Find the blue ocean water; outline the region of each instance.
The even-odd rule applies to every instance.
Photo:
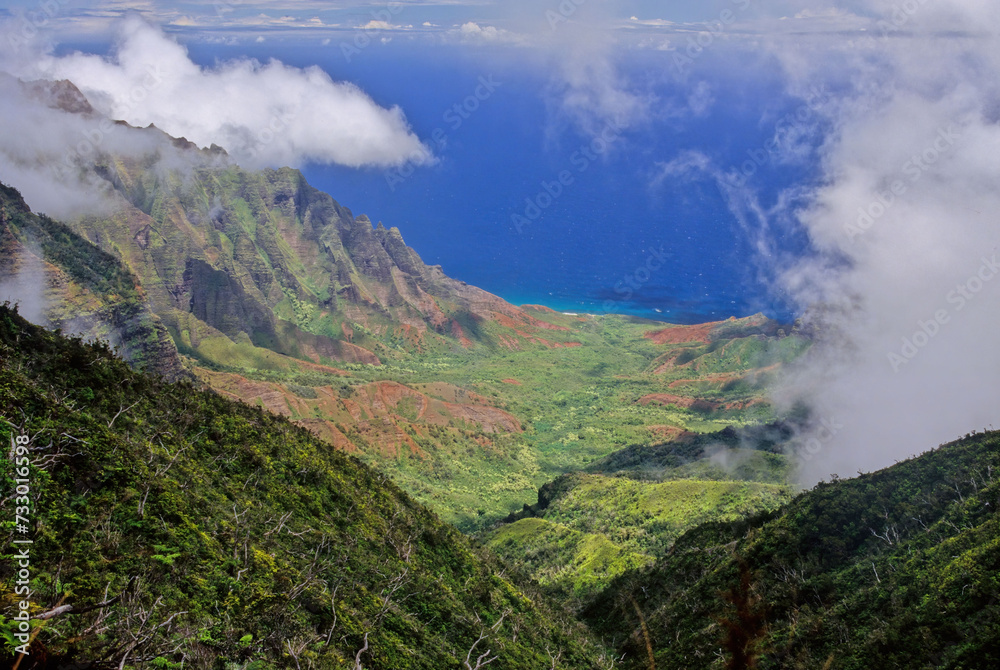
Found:
[[[608,132],[609,143],[595,140],[561,117],[549,72],[529,57],[442,46],[427,48],[373,46],[347,61],[335,46],[271,43],[255,48],[191,47],[192,56],[203,64],[249,54],[263,60],[273,57],[297,66],[319,64],[336,79],[355,82],[383,106],[401,105],[415,132],[434,148],[438,164],[395,171],[307,165],[306,177],[351,210],[400,229],[407,243],[428,263],[442,265],[446,274],[483,288],[517,304],[540,303],[562,311],[627,313],[659,320],[692,323],[762,312],[784,320],[794,317],[794,308],[768,281],[776,258],[803,252],[807,243],[793,231],[771,237],[777,255],[766,260],[755,251],[756,221],[740,222],[715,181],[703,175],[655,180],[662,165],[689,151],[703,152],[720,170],[736,169],[775,134],[775,120],[803,102],[784,98],[779,78],[760,80],[761,73],[777,70],[749,64],[744,72],[705,58],[685,79],[679,79],[667,52],[638,52],[626,55],[623,74],[651,100],[649,120],[619,133]],[[784,190],[813,178],[808,164],[778,165],[765,159],[748,182],[765,208]],[[713,100],[702,115],[677,113],[698,86]],[[480,99],[467,102],[479,87]]]

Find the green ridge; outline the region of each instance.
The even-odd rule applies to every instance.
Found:
[[[653,647],[656,667],[719,668],[741,656],[743,665],[724,667],[869,669],[873,667],[974,669],[1000,666],[1000,476],[1000,432],[973,435],[876,473],[820,484],[776,512],[733,523],[708,523],[688,532],[653,566],[621,576],[585,612],[586,619],[609,640],[617,640],[627,668],[650,668],[643,632],[644,625]]]

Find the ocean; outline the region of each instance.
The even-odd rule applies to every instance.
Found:
[[[703,170],[662,178],[663,165],[695,152],[708,158],[718,172],[751,174],[746,182],[762,211],[772,210],[783,194],[802,192],[816,176],[815,148],[821,138],[797,135],[801,158],[780,162],[762,150],[785,118],[803,110],[803,101],[784,98],[784,88],[774,69],[748,64],[745,73],[706,57],[684,78],[678,77],[668,52],[638,51],[622,55],[619,72],[648,100],[646,119],[621,130],[606,126],[590,135],[560,112],[559,92],[532,56],[453,47],[373,46],[347,60],[335,45],[269,43],[253,47],[190,46],[192,58],[203,64],[246,55],[300,66],[319,65],[335,79],[354,82],[385,107],[400,105],[416,133],[435,151],[437,164],[386,170],[309,165],[302,168],[309,181],[358,214],[400,229],[406,242],[429,264],[440,264],[446,273],[518,304],[535,303],[570,312],[614,312],[679,323],[693,323],[761,312],[783,320],[793,319],[796,308],[776,287],[781,264],[808,251],[808,243],[792,221],[766,220],[751,216]],[[698,114],[689,105],[695,91],[699,95]]]

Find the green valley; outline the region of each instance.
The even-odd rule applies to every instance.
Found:
[[[0,307],[0,437],[6,444],[26,439],[29,465],[15,475],[15,449],[0,459],[5,490],[13,490],[15,476],[27,482],[33,542],[30,546],[30,597],[14,590],[15,540],[25,535],[5,519],[1,635],[9,652],[16,644],[18,602],[29,602],[31,657],[56,664],[113,664],[119,667],[297,667],[445,668],[493,649],[500,668],[542,667],[556,653],[572,668],[607,667],[603,649],[589,640],[585,629],[525,582],[506,579],[502,565],[393,485],[390,480],[279,417],[191,386],[133,372],[104,346],[66,340],[23,321],[7,307]]]
[[[463,530],[478,530],[533,501],[537,487],[563,473],[575,471],[626,446],[664,443],[686,433],[706,433],[773,420],[764,389],[780,368],[809,348],[809,335],[758,316],[721,323],[678,327],[616,315],[565,315],[540,306],[515,306],[423,263],[395,228],[376,226],[309,185],[296,169],[248,171],[231,164],[220,149],[201,150],[152,128],[122,128],[157,150],[141,159],[104,153],[79,168],[105,187],[116,208],[113,216],[86,216],[68,222],[60,253],[53,244],[39,248],[25,243],[48,218],[32,215],[14,191],[4,195],[21,242],[0,263],[0,271],[15,277],[29,256],[51,268],[45,318],[50,325],[112,340],[130,360],[183,361],[184,371],[226,395],[287,416],[333,445],[389,472],[403,488]],[[109,318],[106,325],[80,329],[64,315],[85,310],[94,290],[74,267],[106,263],[114,257],[136,296],[130,299],[156,329],[158,347],[149,352],[145,331],[121,336]],[[60,89],[59,105],[87,102],[70,84]],[[170,362],[169,376],[180,374],[178,364]]]
[[[0,564],[0,638],[7,652],[27,643],[35,667],[259,669],[290,668],[519,670],[669,668],[991,668],[1000,662],[1000,540],[997,533],[999,437],[978,433],[875,473],[801,489],[796,448],[814,418],[802,403],[779,413],[769,393],[788,371],[817,355],[815,321],[778,322],[759,314],[702,324],[675,325],[615,314],[568,314],[537,305],[514,305],[426,264],[397,230],[355,214],[291,169],[252,171],[236,165],[222,150],[121,123],[119,130],[148,151],[138,156],[99,151],[73,168],[107,200],[107,210],[60,222],[31,211],[15,189],[0,185],[0,282],[21,304],[0,306],[0,439],[12,446],[0,459],[6,544]],[[96,113],[71,83],[34,82],[31,91],[49,91],[50,105],[72,114]],[[32,536],[29,576],[17,567],[17,541]]]

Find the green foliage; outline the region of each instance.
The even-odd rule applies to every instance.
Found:
[[[677,478],[656,482],[598,475],[573,474],[561,477],[539,493],[540,504],[532,512],[541,518],[524,518],[483,535],[487,544],[510,562],[523,568],[543,585],[584,600],[594,595],[618,575],[663,555],[684,532],[704,522],[737,520],[775,509],[791,499],[787,486],[743,481],[709,481]]]
[[[597,668],[603,650],[533,587],[502,577],[503,565],[394,486],[387,477],[334,450],[286,420],[194,387],[133,372],[103,345],[63,339],[25,322],[4,306],[0,316],[0,443],[22,434],[31,437],[31,517],[36,525],[32,550],[32,616],[66,603],[77,611],[44,620],[36,643],[55,662],[103,660],[130,667],[315,667],[347,666],[368,641],[361,658],[364,668],[456,668],[481,633],[500,658],[490,667],[533,670],[549,663],[544,649],[562,650],[567,667]],[[0,562],[0,614],[9,622],[16,605],[10,556]],[[6,492],[12,487],[13,466],[6,452],[0,459],[0,480]],[[13,529],[5,526],[3,544],[10,548]]]
[[[612,542],[605,534],[587,533],[572,529],[563,524],[538,518],[527,518],[502,526],[484,537],[487,545],[508,561],[526,571],[541,584],[557,595],[571,602],[576,602],[596,594],[616,576],[644,565],[654,560],[647,555],[629,550]]]
[[[480,530],[530,501],[541,484],[631,445],[650,445],[670,439],[668,430],[710,433],[773,418],[761,391],[766,375],[716,384],[711,374],[743,374],[784,361],[804,346],[800,337],[775,338],[776,325],[763,317],[734,321],[710,345],[658,345],[645,335],[665,324],[612,315],[572,316],[534,308],[519,312],[443,275],[425,265],[395,230],[376,228],[307,184],[301,174],[290,169],[249,172],[235,166],[199,168],[183,176],[124,159],[107,162],[101,174],[135,206],[111,217],[74,221],[53,239],[53,261],[75,276],[93,265],[118,283],[93,286],[105,295],[130,278],[133,285],[126,304],[147,298],[195,374],[226,372],[283,384],[287,402],[261,402],[302,422],[346,423],[326,406],[298,402],[321,399],[320,387],[338,388],[343,399],[364,382],[391,380],[410,385],[446,383],[477,394],[518,418],[525,432],[483,434],[479,425],[459,416],[443,431],[423,420],[412,400],[403,399],[383,427],[353,426],[344,437],[366,462],[389,472],[401,487],[465,531]],[[643,402],[645,395],[678,392],[700,398],[691,408]],[[97,333],[130,346],[150,335],[144,332]],[[385,446],[396,427],[407,434],[406,449]],[[681,350],[692,352],[691,365],[661,365]],[[316,365],[332,367],[322,380],[302,382],[302,375],[324,375]],[[79,263],[67,245],[86,252]]]
[[[65,273],[69,287],[56,282],[56,286],[48,287],[46,317],[56,327],[71,327],[78,334],[113,342],[123,356],[135,366],[173,377],[181,372],[176,350],[167,333],[150,310],[138,280],[122,260],[94,245],[65,225],[42,215],[32,214],[16,190],[0,183],[0,274],[6,274],[17,257],[31,252]]]
[[[656,667],[721,667],[728,659],[712,656],[708,651],[734,642],[733,626],[743,628],[742,648],[754,650],[759,668],[992,668],[1000,664],[1000,524],[995,511],[1000,502],[1000,433],[988,433],[967,438],[879,472],[818,485],[778,511],[742,521],[703,524],[679,538],[669,553],[653,566],[621,576],[584,613],[592,626],[610,639],[625,640],[619,651],[633,660],[626,667],[647,668],[645,645],[639,634],[638,607],[654,644]]]
[[[480,349],[410,355],[405,370],[391,372],[384,368],[350,368],[354,378],[367,381],[389,378],[415,388],[440,381],[475,392],[518,417],[526,429],[522,435],[492,436],[498,448],[489,451],[472,442],[414,438],[427,455],[417,458],[384,458],[360,445],[364,460],[389,472],[402,487],[468,533],[481,530],[533,500],[538,487],[564,473],[594,468],[606,458],[630,446],[653,447],[666,441],[650,426],[667,426],[714,436],[727,427],[752,426],[773,418],[766,403],[745,409],[711,410],[643,405],[637,401],[649,394],[679,392],[670,386],[674,381],[703,376],[698,370],[682,369],[654,373],[651,368],[665,348],[644,337],[656,323],[612,315],[579,318],[540,313],[536,317],[569,327],[580,348]],[[778,483],[784,481],[784,465],[779,458],[756,457],[730,478]],[[717,384],[698,393],[722,403],[761,397],[759,389],[723,392]],[[689,472],[679,476],[713,479],[724,477],[722,466],[712,471]],[[712,442],[737,447],[741,438],[721,436]],[[712,368],[714,373],[724,369],[721,364]],[[736,373],[747,366],[734,364]],[[771,366],[778,361],[759,359]]]
[[[6,225],[11,227],[18,237],[38,247],[45,259],[61,268],[80,284],[89,288],[97,295],[109,298],[139,301],[135,278],[116,257],[99,249],[75,233],[68,227],[44,215],[34,215],[24,207],[19,193],[15,190],[0,184],[0,198],[8,215]]]

